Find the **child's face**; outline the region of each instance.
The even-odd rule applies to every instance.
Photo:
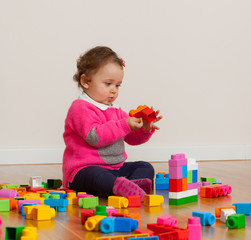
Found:
[[[119,88],[122,83],[123,78],[124,74],[122,67],[115,63],[107,63],[98,70],[95,74],[91,75],[90,80],[83,84],[85,91],[89,96],[90,97],[97,102],[107,105],[111,105],[112,102],[118,97],[119,89]]]

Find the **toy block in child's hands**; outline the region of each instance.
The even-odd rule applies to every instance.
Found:
[[[131,117],[140,118],[146,119],[145,120],[150,123],[151,122],[155,120],[156,120],[157,116],[156,118],[156,112],[152,109],[150,108],[146,105],[140,105],[136,110],[132,110],[129,112],[129,116]]]
[[[134,195],[132,196],[126,196],[126,199],[127,197],[129,204],[128,202],[128,207],[140,207],[141,205],[141,196],[139,195]]]
[[[161,195],[152,195],[146,194],[144,197],[144,205],[147,206],[159,206],[164,203],[164,197]]]
[[[108,206],[111,206],[117,208],[127,208],[129,203],[128,199],[124,197],[116,196],[109,196],[108,199]]]

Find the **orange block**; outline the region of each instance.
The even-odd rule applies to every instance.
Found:
[[[215,215],[216,217],[220,217],[221,215],[221,209],[232,209],[236,211],[236,207],[234,206],[222,206],[224,207],[215,208]]]
[[[141,105],[139,106],[138,106],[136,110],[130,110],[129,115],[129,116],[139,118],[142,116],[142,112],[141,114],[142,110],[143,110],[149,107],[146,105]]]
[[[188,179],[186,178],[182,178],[182,191],[184,191],[188,190]]]

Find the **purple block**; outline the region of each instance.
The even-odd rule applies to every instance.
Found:
[[[22,211],[22,205],[25,203],[36,203],[37,205],[41,205],[41,200],[19,200],[18,203],[18,212],[21,213]]]
[[[185,158],[185,154],[174,154],[176,155],[171,155],[171,159],[169,161],[169,168],[170,166],[172,167],[176,167],[180,166],[187,165],[187,159]]]
[[[175,167],[169,166],[169,179],[179,179],[183,178],[182,175],[182,167]]]
[[[12,198],[19,197],[19,193],[14,190],[10,189],[1,189],[0,192],[0,198]]]

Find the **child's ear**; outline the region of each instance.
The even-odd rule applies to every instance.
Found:
[[[81,77],[80,82],[82,87],[86,89],[90,88],[89,87],[89,82],[88,77],[84,74],[82,74]]]

